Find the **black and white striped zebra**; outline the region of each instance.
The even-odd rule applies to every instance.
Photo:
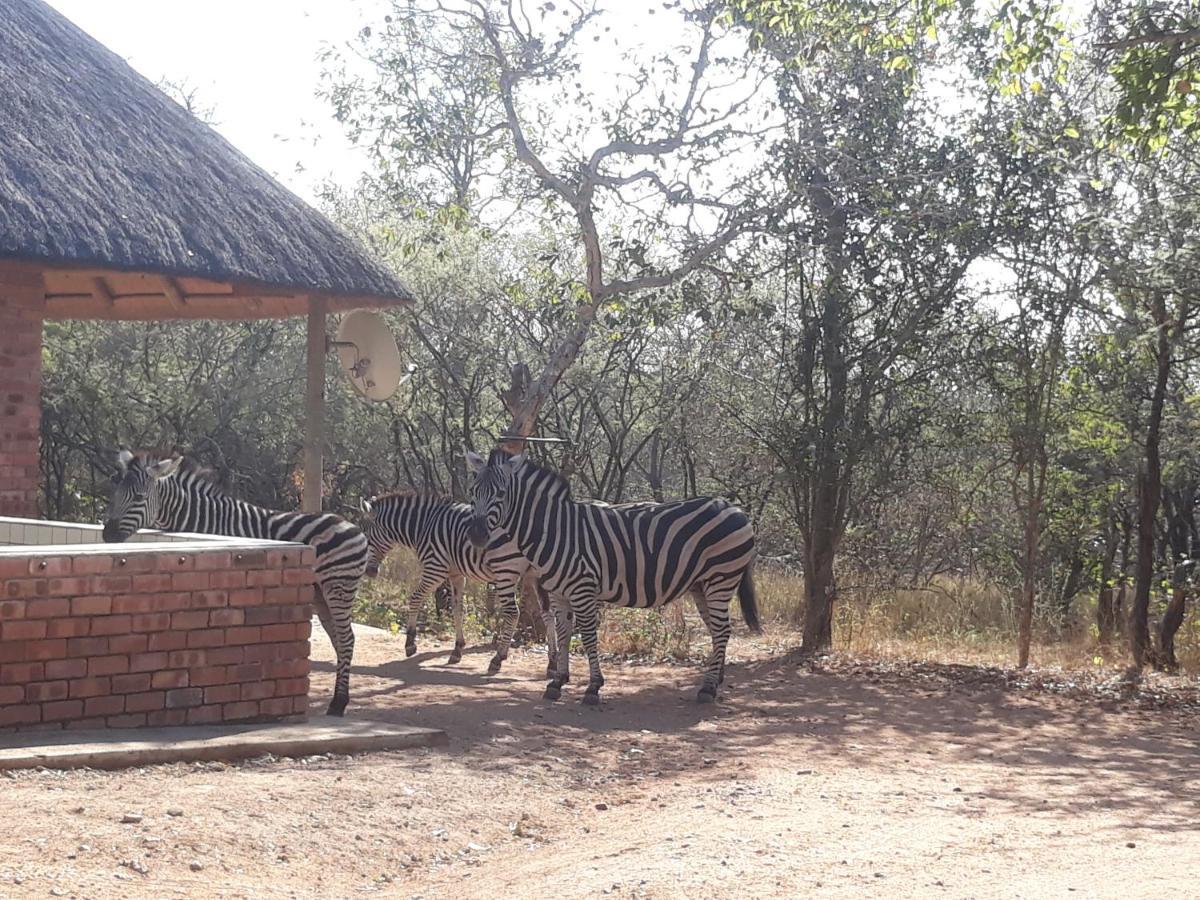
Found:
[[[159,458],[151,453],[121,450],[102,535],[105,541],[120,543],[142,528],[308,543],[316,551],[314,605],[337,655],[336,687],[327,714],[341,717],[348,702],[350,669],[354,643],[351,621],[352,605],[365,570],[368,553],[367,542],[360,528],[332,513],[275,512],[229,496],[212,481],[210,474],[178,456]]]
[[[554,599],[559,647],[569,647],[572,617],[589,659],[590,680],[582,702],[597,705],[603,681],[599,660],[597,632],[600,601],[628,607],[659,607],[690,591],[713,640],[698,697],[699,702],[712,702],[723,679],[727,643],[730,635],[729,605],[736,592],[748,627],[760,630],[751,573],[755,554],[755,536],[747,513],[724,499],[700,498],[668,503],[645,503],[623,506],[575,502],[565,479],[519,456],[495,449],[488,459],[468,451],[468,463],[474,474],[471,540],[480,546],[496,528],[508,532]],[[568,652],[559,653],[559,670],[545,690],[546,699],[557,699],[569,677]]]
[[[414,550],[421,568],[418,583],[408,599],[405,654],[410,657],[416,653],[417,617],[429,594],[447,579],[451,586],[456,641],[448,662],[460,662],[465,642],[463,627],[463,589],[467,577],[493,585],[500,606],[501,624],[495,654],[488,667],[489,674],[497,673],[508,656],[518,617],[518,594],[520,583],[529,565],[509,537],[498,530],[482,548],[476,547],[468,538],[473,508],[435,495],[412,492],[397,492],[372,499],[364,508],[368,516],[363,529],[369,548],[367,575],[374,576],[388,553],[397,545]],[[554,638],[548,634],[550,657],[548,673],[556,666]]]

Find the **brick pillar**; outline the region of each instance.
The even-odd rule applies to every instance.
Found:
[[[40,477],[38,462],[40,406],[42,327],[45,302],[43,280],[38,270],[0,261],[0,515],[37,517],[37,494]]]

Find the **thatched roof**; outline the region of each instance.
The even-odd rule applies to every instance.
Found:
[[[111,271],[167,276],[155,291],[167,309],[187,309],[189,287],[197,293],[201,308],[219,309],[222,296],[251,299],[268,316],[302,311],[303,295],[326,296],[332,309],[403,302],[412,298],[407,289],[357,244],[86,33],[39,0],[0,0],[0,117],[0,260],[27,261],[47,271],[47,293],[53,301],[55,271],[67,280],[56,288],[64,305],[76,290],[113,309],[112,318],[124,318],[105,279]],[[135,318],[148,317],[142,309],[132,302],[124,309]],[[72,272],[83,287],[72,287]]]

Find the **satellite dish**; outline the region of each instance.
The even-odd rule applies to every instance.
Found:
[[[411,376],[416,367],[410,365],[406,375],[397,345],[384,318],[380,314],[364,310],[356,310],[343,317],[336,339],[328,344],[336,349],[340,364],[358,393],[373,401],[383,401],[391,397],[401,383]]]

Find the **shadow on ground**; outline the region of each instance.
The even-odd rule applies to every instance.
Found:
[[[611,749],[610,763],[619,771],[634,765],[643,776],[668,779],[681,770],[703,769],[718,760],[766,753],[794,759],[798,750],[816,765],[863,765],[969,772],[970,763],[984,761],[1005,776],[962,786],[965,793],[1038,812],[1080,813],[1100,807],[1145,812],[1146,829],[1195,830],[1200,819],[1200,787],[1195,776],[1200,758],[1192,710],[1157,713],[1106,710],[1094,702],[1028,692],[970,677],[973,667],[962,667],[965,678],[916,678],[859,667],[855,672],[824,671],[785,656],[730,664],[724,691],[717,705],[701,706],[693,700],[700,672],[690,667],[607,665],[603,705],[597,709],[579,705],[583,685],[571,684],[558,704],[541,699],[545,655],[517,652],[496,677],[484,673],[491,648],[472,647],[458,666],[446,665],[447,646],[403,658],[402,641],[387,637],[360,642],[352,678],[350,715],[445,729],[451,740],[450,752],[483,767],[504,768],[545,758],[587,769],[599,743]],[[320,715],[333,680],[328,647],[315,645],[312,715]],[[1095,790],[1054,790],[1081,779]],[[634,746],[639,751],[633,761],[625,757]]]

